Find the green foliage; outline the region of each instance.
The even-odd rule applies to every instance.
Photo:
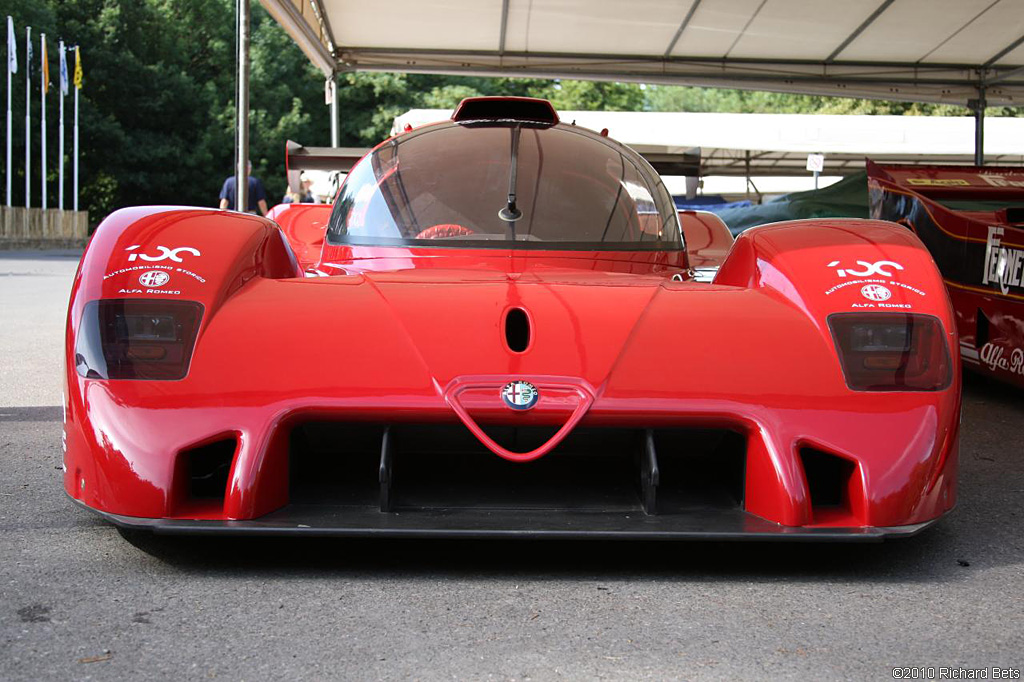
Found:
[[[757,91],[673,86],[644,86],[646,110],[666,112],[709,112],[878,115],[964,116],[972,113],[965,107],[943,104],[933,104],[816,96]],[[991,107],[986,110],[986,116],[1018,116],[1021,110],[1010,107]]]
[[[12,14],[17,29],[20,69],[14,83],[14,204],[24,201],[24,30],[32,25],[35,56],[32,66],[32,204],[40,205],[40,165],[39,34],[47,33],[52,86],[47,100],[49,205],[57,205],[58,40],[81,45],[85,79],[80,95],[81,145],[81,206],[89,210],[94,223],[121,206],[160,203],[215,206],[222,180],[233,171],[235,118],[235,0],[0,0],[0,17]],[[549,98],[561,110],[620,110],[965,115],[962,107],[883,102],[716,89],[565,80],[462,77],[385,73],[349,73],[339,76],[340,144],[347,146],[370,146],[389,135],[394,118],[410,108],[452,108],[464,97],[480,95],[531,96]],[[262,178],[272,202],[284,192],[284,145],[288,138],[310,145],[327,145],[330,137],[329,111],[323,100],[323,78],[279,26],[254,1],[251,27],[250,148],[255,174]],[[66,100],[65,203],[70,207],[73,92]],[[990,109],[991,115],[1017,115],[1019,109]]]

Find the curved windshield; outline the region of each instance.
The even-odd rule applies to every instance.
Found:
[[[465,126],[450,124],[403,135],[377,148],[353,168],[342,188],[330,219],[327,237],[330,244],[572,249],[643,250],[682,249],[682,242],[674,205],[660,178],[634,154],[592,134],[565,125],[543,128],[520,126]]]

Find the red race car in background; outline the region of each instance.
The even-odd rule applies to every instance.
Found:
[[[102,223],[85,252],[72,292],[66,335],[65,486],[70,497],[120,526],[172,533],[246,533],[486,537],[733,538],[874,540],[917,533],[955,506],[961,381],[955,322],[942,279],[925,247],[913,233],[889,222],[849,220],[794,221],[751,229],[732,242],[721,222],[698,213],[678,213],[658,174],[640,155],[607,137],[560,121],[549,103],[540,100],[479,98],[463,101],[450,121],[411,130],[381,143],[351,169],[333,205],[277,209],[280,225],[255,215],[200,209],[141,207],[115,212]]]
[[[960,342],[959,349],[965,366],[1024,388],[1024,169],[1008,167],[908,166],[878,164],[867,162],[871,217],[897,222],[913,230],[930,250],[947,286],[954,307]]]

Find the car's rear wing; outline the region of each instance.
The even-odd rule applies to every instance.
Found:
[[[286,172],[289,188],[295,192],[301,192],[300,177],[302,171],[309,170],[343,173],[347,173],[369,150],[364,148],[334,147],[306,147],[289,139],[286,143]]]
[[[883,165],[867,160],[866,165],[869,178],[884,181],[903,189],[931,198],[941,198],[1024,201],[1024,168],[1003,166],[973,166]]]

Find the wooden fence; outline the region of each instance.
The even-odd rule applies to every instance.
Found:
[[[88,212],[66,210],[0,206],[0,249],[9,248],[23,248],[68,247],[84,246],[88,238]]]

